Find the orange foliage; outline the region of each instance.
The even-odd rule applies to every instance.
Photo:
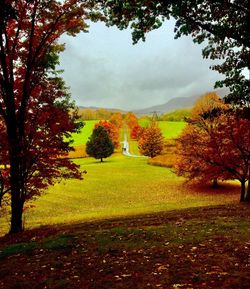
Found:
[[[207,107],[198,102],[199,106],[194,108],[193,119],[189,120],[189,124],[184,130],[178,141],[177,151],[178,157],[175,168],[178,175],[182,175],[191,180],[196,180],[202,182],[209,182],[216,179],[238,179],[241,183],[241,202],[249,198],[250,188],[247,195],[245,191],[245,184],[249,179],[250,157],[250,121],[240,116],[239,112],[233,112],[226,107],[221,101],[216,100],[213,95],[212,100]],[[216,108],[216,102],[218,105]]]
[[[120,144],[119,133],[119,128],[112,123],[108,121],[104,120],[106,121],[99,121],[95,126],[95,128],[100,127],[100,126],[104,128],[107,132],[109,136],[109,137],[112,141],[113,144],[115,148],[119,148]]]
[[[177,155],[176,154],[176,141],[174,140],[165,140],[164,145],[163,151],[162,151],[161,155],[158,155],[148,160],[148,164],[158,166],[170,168],[174,167],[176,160]]]
[[[85,145],[76,145],[78,146],[74,146],[74,151],[71,151],[69,152],[67,157],[72,159],[75,158],[83,158],[88,156],[86,152],[86,150]]]
[[[130,112],[129,111],[126,115],[125,119],[126,123],[131,130],[134,126],[139,125],[138,122],[138,120],[134,113]]]
[[[118,113],[114,113],[110,118],[109,121],[116,126],[116,127],[121,128],[123,123],[123,118],[121,113],[120,112],[116,112]]]
[[[153,123],[148,127],[144,129],[142,134],[138,142],[138,146],[140,153],[146,156],[148,156],[152,158],[158,155],[162,152],[164,145],[164,139],[161,132],[160,128],[155,124],[157,123]]]

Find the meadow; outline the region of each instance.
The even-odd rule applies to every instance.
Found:
[[[169,169],[148,165],[146,159],[142,158],[135,158],[127,157],[117,153],[103,163],[91,158],[84,158],[75,160],[76,163],[80,165],[82,170],[88,170],[83,180],[64,180],[52,187],[44,194],[32,203],[35,207],[28,210],[25,214],[25,224],[26,228],[32,228],[50,224],[69,223],[89,220],[102,219],[107,219],[115,217],[149,213],[192,207],[215,205],[235,202],[239,199],[238,186],[228,185],[219,189],[215,195],[214,191],[206,187],[191,187],[185,184],[183,179],[177,176]],[[5,221],[5,225],[1,226],[1,233],[5,233],[7,229],[7,225]]]
[[[83,180],[64,180],[49,188],[47,192],[32,202],[29,210],[25,211],[25,233],[0,238],[0,288],[44,288],[57,289],[61,288],[116,289],[124,288],[197,289],[203,288],[248,289],[244,284],[249,284],[249,245],[250,207],[239,204],[239,186],[233,182],[225,183],[216,190],[208,186],[188,185],[183,178],[176,176],[171,169],[147,164],[149,159],[128,157],[117,152],[103,162],[87,157],[74,160],[82,169],[88,171]],[[163,132],[167,138],[175,137],[179,134],[183,124],[172,123],[172,132],[168,123],[162,122]],[[82,147],[92,130],[94,123],[88,121],[81,134],[76,137],[77,145]],[[6,233],[8,228],[8,220],[1,218],[0,235]],[[132,142],[131,149],[136,151],[136,143]]]
[[[168,139],[172,139],[177,137],[178,136],[179,136],[186,124],[184,121],[158,121],[157,123],[163,134],[164,138]],[[150,124],[148,119],[140,119],[139,122],[140,125],[144,127],[145,127]]]
[[[105,160],[103,164],[92,158],[81,158],[75,159],[75,162],[80,165],[82,170],[86,170],[88,174],[84,175],[84,180],[62,180],[54,186],[50,187],[47,192],[32,202],[34,208],[30,209],[25,212],[25,224],[26,228],[38,227],[43,225],[63,223],[77,222],[85,220],[102,219],[148,213],[192,207],[223,204],[238,201],[238,186],[232,185],[228,185],[222,188],[215,195],[213,190],[205,187],[191,187],[184,183],[184,179],[176,176],[170,169],[148,165],[148,160],[144,158],[133,158],[125,156],[118,152],[111,157]],[[95,121],[87,121],[80,135],[74,135],[75,142],[78,146],[86,141],[94,126]],[[172,123],[172,131],[171,131],[169,122],[161,122],[164,134],[168,136],[178,135],[183,124]],[[131,152],[136,154],[136,142],[131,142]],[[1,229],[1,233],[6,232],[8,226],[5,218],[4,224]]]

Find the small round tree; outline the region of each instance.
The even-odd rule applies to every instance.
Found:
[[[113,154],[114,150],[114,146],[107,132],[103,127],[99,126],[99,127],[94,128],[93,132],[89,139],[89,140],[86,145],[86,151],[88,155],[97,159],[100,159],[102,163],[103,162],[103,158],[106,158]]]
[[[148,156],[152,158],[158,155],[162,152],[164,145],[164,139],[161,132],[160,128],[154,123],[152,123],[150,127],[144,129],[142,134],[139,139],[138,143],[138,147],[141,154]]]

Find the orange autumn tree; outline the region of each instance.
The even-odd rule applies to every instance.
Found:
[[[123,121],[123,117],[121,113],[119,112],[113,114],[112,115],[109,120],[109,122],[113,124],[120,129],[122,127]]]
[[[119,137],[119,128],[112,123],[106,120],[102,121],[99,121],[95,126],[95,128],[102,127],[105,129],[115,148],[119,148],[120,144]]]
[[[229,179],[237,179],[241,184],[241,192],[240,201],[246,201],[250,200],[249,172],[250,152],[250,121],[242,117],[240,111],[234,111],[227,106],[215,95],[211,94],[205,96],[199,100],[193,110],[192,118],[188,120],[189,124],[184,130],[177,142],[177,148],[178,158],[175,167],[177,174],[199,182],[210,182],[216,179],[224,180]],[[248,189],[246,193],[245,185],[248,180]]]
[[[138,120],[135,114],[131,112],[128,112],[125,117],[125,121],[129,128],[130,129],[131,129],[135,126],[138,125]]]
[[[138,123],[138,125],[135,125],[130,131],[130,136],[132,139],[139,140],[139,139],[143,133],[144,129],[145,128],[141,127]]]
[[[152,122],[150,126],[146,128],[144,128],[143,132],[138,142],[138,146],[140,153],[146,156],[148,156],[152,158],[160,154],[161,154],[162,151],[164,147],[164,139],[163,137],[160,129],[155,122]]]

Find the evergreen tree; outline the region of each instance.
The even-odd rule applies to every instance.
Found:
[[[92,134],[89,139],[89,140],[86,145],[86,151],[88,155],[97,159],[100,159],[102,163],[103,162],[103,158],[106,158],[113,154],[114,150],[114,146],[107,132],[103,127],[99,126],[94,129]]]

